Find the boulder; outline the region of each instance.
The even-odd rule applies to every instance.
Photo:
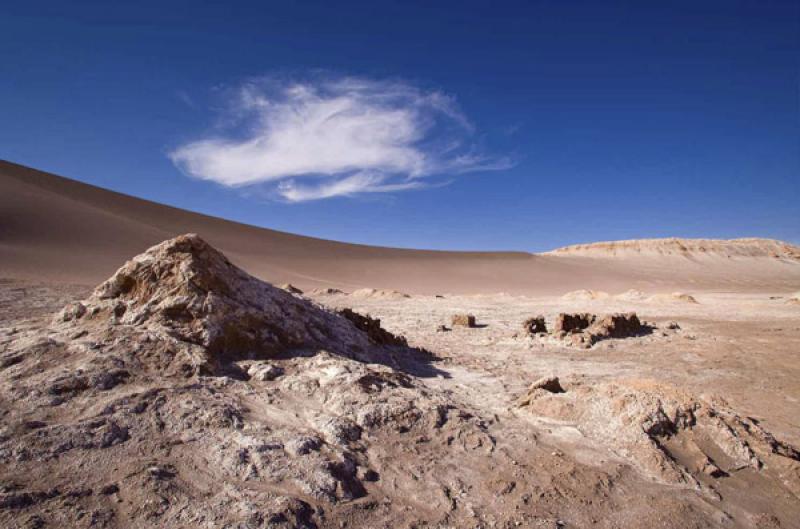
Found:
[[[547,329],[544,316],[539,316],[533,317],[528,319],[523,322],[523,329],[525,333],[532,336],[541,333],[546,333]]]
[[[587,313],[560,313],[557,318],[552,332],[557,333],[561,332],[568,333],[578,332],[588,328],[596,319],[595,315]]]
[[[465,327],[472,328],[476,327],[476,319],[474,315],[468,314],[457,314],[452,316],[451,321],[452,326],[461,326]]]
[[[624,338],[638,335],[642,333],[643,327],[635,312],[628,313],[618,313],[607,315],[602,318],[591,325],[588,332],[597,339],[612,338]]]

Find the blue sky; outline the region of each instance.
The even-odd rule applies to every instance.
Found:
[[[800,3],[724,1],[716,2],[458,2],[245,2],[200,6],[195,2],[30,2],[4,3],[0,16],[0,157],[155,201],[257,225],[326,238],[380,245],[448,249],[508,249],[537,251],[577,242],[663,236],[712,237],[766,236],[800,243],[800,114],[799,109]]]

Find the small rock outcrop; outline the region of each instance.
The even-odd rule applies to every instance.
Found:
[[[280,286],[281,289],[293,294],[298,294],[302,295],[303,291],[299,288],[295,286],[290,283],[286,283],[281,285]]]
[[[347,293],[339,289],[335,288],[325,287],[327,288],[317,288],[310,291],[311,295],[320,296],[339,295],[343,295]]]
[[[595,315],[587,313],[561,313],[557,316],[553,331],[555,334],[564,333],[569,333],[578,332],[588,328],[595,321],[596,317]]]
[[[547,333],[547,329],[545,320],[544,316],[539,315],[535,317],[530,318],[524,321],[522,326],[524,333],[530,336],[540,334]]]
[[[607,315],[597,321],[590,327],[589,331],[596,339],[613,338],[624,338],[638,335],[642,332],[643,328],[642,324],[634,311],[629,313],[617,313]]]
[[[373,318],[368,315],[363,315],[356,312],[349,308],[345,308],[337,312],[343,317],[354,324],[356,328],[367,334],[374,343],[379,345],[400,346],[407,346],[407,341],[405,337],[392,334],[381,327],[380,319]]]
[[[543,393],[564,393],[565,391],[561,385],[558,376],[547,376],[539,379],[533,383],[531,385],[525,395],[524,395],[517,401],[517,405],[521,407],[528,406],[539,396]]]
[[[451,321],[452,326],[461,326],[465,327],[472,328],[476,327],[476,319],[474,315],[468,314],[457,314],[452,316]]]
[[[552,333],[553,337],[573,346],[587,348],[602,340],[613,338],[626,338],[641,335],[651,331],[652,327],[642,323],[634,312],[609,314],[601,317],[590,313],[560,313],[556,318]],[[523,323],[523,328],[528,336],[543,336],[547,331],[545,324],[544,317],[541,316],[527,320]]]

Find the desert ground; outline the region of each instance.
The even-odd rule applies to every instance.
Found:
[[[0,174],[0,527],[310,527],[800,528],[800,248],[779,241],[748,239],[729,241],[668,239],[580,245],[543,254],[438,252],[369,247],[318,240],[236,224],[135,199],[4,162]],[[587,321],[567,331],[564,314]]]

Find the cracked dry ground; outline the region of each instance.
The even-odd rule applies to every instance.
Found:
[[[378,299],[361,299],[341,294],[316,296],[316,302],[332,309],[350,308],[380,318],[384,328],[435,354],[435,360],[415,349],[373,343],[337,315],[297,295],[287,298],[265,289],[276,303],[297,303],[297,310],[313,312],[314,325],[351,346],[319,343],[274,351],[266,356],[229,355],[221,358],[187,313],[192,303],[176,295],[160,302],[122,297],[127,309],[121,314],[118,298],[92,294],[92,288],[5,280],[0,285],[0,527],[432,527],[797,527],[800,519],[800,472],[798,465],[800,376],[800,312],[768,295],[698,295],[699,304],[689,306],[610,301],[585,302],[503,296]],[[651,335],[602,342],[589,349],[570,348],[548,339],[521,336],[521,323],[531,315],[544,314],[549,322],[566,309],[603,313],[632,309],[657,328]],[[436,332],[454,313],[475,313],[481,328]],[[528,387],[538,378],[557,375],[564,393]],[[84,299],[87,313],[76,320],[74,300]],[[666,329],[670,320],[679,321],[680,330]]]

